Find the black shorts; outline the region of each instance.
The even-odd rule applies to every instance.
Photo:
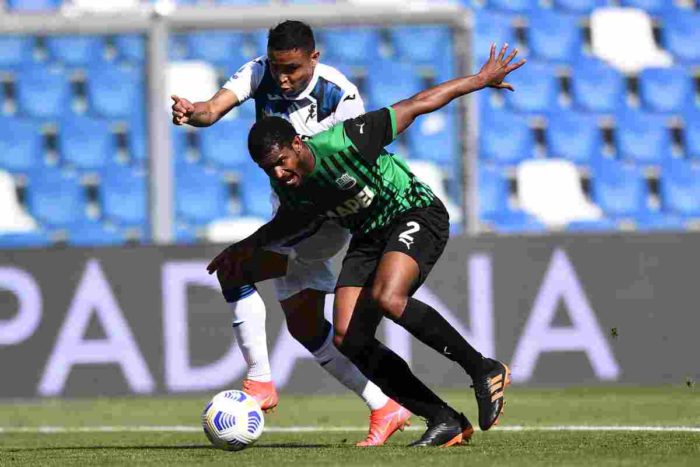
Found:
[[[444,250],[449,237],[449,214],[440,200],[436,197],[432,204],[423,208],[415,208],[402,213],[386,227],[364,234],[353,235],[343,261],[336,287],[360,287],[371,286],[381,257],[387,252],[398,251],[411,256],[419,265],[419,276],[411,291],[411,295],[424,282],[432,268]]]

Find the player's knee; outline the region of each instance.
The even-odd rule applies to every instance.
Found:
[[[400,317],[405,309],[407,297],[392,290],[379,286],[375,286],[372,290],[371,297],[376,306],[380,309],[383,314],[391,319],[396,319]]]

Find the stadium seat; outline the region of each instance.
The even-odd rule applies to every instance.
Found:
[[[507,81],[512,84],[516,92],[503,91],[507,106],[520,112],[537,113],[549,112],[557,107],[559,89],[555,66],[541,62],[530,62],[511,76]]]
[[[442,110],[421,117],[406,131],[411,158],[424,159],[447,168],[457,160],[459,152],[459,141],[457,133],[457,127],[456,114],[448,110]]]
[[[591,192],[593,200],[610,217],[635,217],[648,210],[647,205],[648,190],[642,169],[635,165],[608,159],[602,159],[592,167]]]
[[[187,40],[191,58],[213,62],[226,62],[231,61],[231,56],[241,56],[241,50],[244,46],[245,37],[243,33],[220,30],[206,31],[190,32],[187,36]]]
[[[535,233],[542,233],[546,231],[546,226],[534,217],[522,211],[516,210],[506,210],[483,219],[483,222],[495,232],[499,234],[512,234]]]
[[[252,56],[255,57],[266,55],[267,51],[268,30],[257,30],[259,31],[254,31],[248,34],[248,42],[252,47]],[[324,36],[323,30],[316,30],[315,35],[316,40],[322,39]],[[324,57],[328,58],[325,53],[324,51]],[[373,53],[373,51],[369,51],[368,53]]]
[[[613,113],[623,106],[625,94],[625,81],[623,75],[613,68],[598,60],[584,60],[574,62],[571,84],[571,90],[575,106],[585,111],[605,113]]]
[[[228,195],[225,185],[220,175],[214,171],[206,169],[196,164],[181,165],[176,166],[176,211],[178,219],[198,224],[202,224],[225,216],[227,207]]]
[[[700,160],[700,112],[690,112],[685,115],[684,141],[685,152],[688,157],[698,160]]]
[[[595,220],[581,220],[569,222],[566,226],[566,231],[571,232],[578,232],[583,233],[598,232],[613,231],[617,230],[617,224],[614,220],[607,218],[603,218]]]
[[[271,189],[269,180],[265,173],[256,166],[252,164],[248,164],[242,168],[239,183],[239,193],[243,215],[267,219],[271,218],[272,210],[270,202]]]
[[[68,235],[67,241],[69,245],[79,247],[101,247],[121,245],[124,244],[126,239],[124,233],[115,226],[111,225],[106,225],[99,222],[90,221],[81,223],[71,226]]]
[[[25,211],[24,207],[20,204],[14,179],[10,174],[0,169],[0,232],[8,233],[13,232],[25,232],[37,229],[37,222]]]
[[[11,233],[4,232],[0,234],[0,249],[36,248],[49,246],[52,243],[51,238],[48,232],[44,230],[34,230],[34,231]]]
[[[441,166],[433,162],[413,159],[409,159],[407,162],[411,171],[422,181],[428,185],[436,196],[442,200],[448,212],[451,223],[461,223],[463,213],[461,209],[449,196],[446,189],[446,183],[450,173]]]
[[[662,112],[679,112],[694,99],[692,78],[688,70],[683,67],[673,67],[671,68],[649,68],[642,71],[639,75],[639,91],[642,105],[647,111]]]
[[[331,60],[336,60],[343,63],[350,64],[365,65],[374,63],[379,57],[379,51],[381,42],[379,31],[372,28],[355,27],[351,28],[339,28],[325,29],[321,31],[320,36],[324,44],[324,54]],[[267,40],[265,36],[265,45]]]
[[[110,118],[127,118],[135,113],[144,111],[144,86],[143,71],[138,67],[119,66],[112,64],[103,64],[90,68],[87,72],[87,94],[91,110],[100,116]]]
[[[581,53],[583,40],[583,35],[579,17],[575,15],[558,12],[554,10],[543,10],[529,16],[529,20],[527,32],[528,44],[530,51],[535,58],[552,61],[565,62],[575,62]]]
[[[17,97],[20,114],[38,118],[53,118],[65,115],[71,104],[71,86],[69,78],[65,72],[57,68],[34,64],[21,67],[19,76],[16,81],[17,85]]]
[[[680,216],[673,214],[658,212],[649,212],[637,216],[634,220],[638,231],[680,231],[685,230],[685,220]]]
[[[478,186],[479,214],[482,217],[489,217],[497,215],[508,209],[508,182],[502,171],[497,168],[488,166],[480,163],[478,171],[478,178],[477,182]]]
[[[671,156],[671,133],[667,125],[667,121],[665,116],[632,111],[619,114],[616,121],[615,140],[619,158],[628,159],[645,164],[658,164]]]
[[[116,154],[116,139],[108,121],[85,116],[74,116],[61,120],[58,135],[58,147],[61,158],[65,163],[70,164],[79,169],[98,169],[106,166]]]
[[[41,221],[52,227],[65,227],[85,220],[86,199],[85,192],[76,173],[72,172],[66,172],[53,168],[45,168],[32,174],[27,187],[27,203],[31,214]]]
[[[678,9],[667,12],[663,17],[662,42],[665,48],[671,52],[674,56],[682,61],[694,63],[700,63],[700,33],[700,12],[689,10],[682,10]]]
[[[28,36],[12,35],[4,35],[0,37],[0,68],[13,67],[32,60],[32,56],[34,44],[34,39]]]
[[[554,0],[554,4],[555,8],[580,13],[590,13],[593,9],[610,4],[610,0]]]
[[[665,0],[620,0],[620,6],[634,8],[638,8],[646,11],[652,14],[659,14],[673,7],[673,1]]]
[[[117,53],[117,58],[124,61],[140,63],[144,62],[146,53],[146,43],[144,35],[132,34],[123,34],[115,37],[114,39],[114,43]]]
[[[603,142],[601,129],[598,124],[597,116],[583,113],[562,111],[549,115],[545,134],[549,156],[566,159],[580,165],[587,165],[591,163],[601,154]]]
[[[130,226],[143,226],[147,220],[147,187],[148,181],[145,175],[145,171],[126,166],[115,166],[101,172],[99,188],[103,217],[119,225]]]
[[[252,121],[241,119],[229,119],[222,120],[209,127],[198,130],[202,158],[207,162],[211,162],[222,168],[235,170],[247,164],[253,164],[248,153],[247,141],[248,137],[248,133],[252,125]]]
[[[104,59],[105,43],[104,37],[100,36],[51,36],[46,39],[46,46],[52,59],[70,66],[81,66],[93,64]]]
[[[479,136],[480,158],[484,160],[489,160],[501,164],[516,164],[521,161],[532,157],[534,149],[534,136],[526,118],[509,112],[494,112],[480,121],[480,132]]]
[[[377,108],[393,104],[397,102],[413,95],[422,90],[422,85],[415,69],[412,65],[406,63],[390,60],[381,60],[374,65],[367,84],[368,92],[368,96],[372,105],[365,105],[369,108]]]
[[[514,20],[513,16],[485,10],[476,11],[475,20],[475,26],[473,34],[473,48],[476,60],[475,66],[480,67],[482,62],[488,58],[491,44],[503,45],[504,43],[513,44],[517,43],[513,22]],[[474,73],[479,69],[475,68]]]
[[[685,216],[694,217],[700,217],[700,166],[697,162],[693,163],[680,159],[674,159],[664,166],[659,182],[660,184],[660,192],[662,205],[665,210]]]
[[[439,26],[403,26],[399,27],[393,27],[390,31],[391,40],[397,56],[401,60],[419,63],[439,62],[441,58],[446,56],[451,59],[453,54],[452,48],[451,33],[449,27]]]
[[[38,168],[42,165],[43,157],[43,137],[40,123],[29,119],[10,118],[0,119],[0,167],[11,172],[27,172]]]
[[[659,48],[654,39],[652,18],[644,11],[636,9],[611,7],[596,9],[591,14],[591,42],[593,54],[609,63],[620,71],[627,73],[635,73],[647,67],[667,67],[672,65],[673,61],[672,56],[666,51]]]
[[[488,0],[487,5],[489,8],[493,8],[508,11],[522,13],[526,13],[533,9],[536,9],[538,6],[538,0]]]
[[[6,4],[9,10],[20,12],[37,12],[57,9],[61,4],[63,0],[6,0]]]

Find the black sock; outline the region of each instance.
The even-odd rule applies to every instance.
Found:
[[[348,340],[346,334],[346,339],[340,347],[341,351],[354,363],[367,378],[379,386],[383,392],[413,413],[426,419],[436,421],[453,416],[457,413],[426,386],[413,374],[405,361],[375,338],[366,339],[360,344]]]
[[[484,357],[476,350],[435,310],[425,303],[409,297],[402,316],[394,321],[422,342],[448,358],[456,362],[473,378],[481,374],[483,370]]]

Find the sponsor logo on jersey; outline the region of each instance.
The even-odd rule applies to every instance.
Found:
[[[352,188],[357,184],[357,180],[348,174],[344,173],[338,178],[334,181],[341,190],[348,190]]]
[[[332,218],[343,217],[356,214],[361,210],[370,206],[375,195],[369,187],[365,187],[352,198],[346,200],[341,204],[333,209],[327,211],[326,215]]]

